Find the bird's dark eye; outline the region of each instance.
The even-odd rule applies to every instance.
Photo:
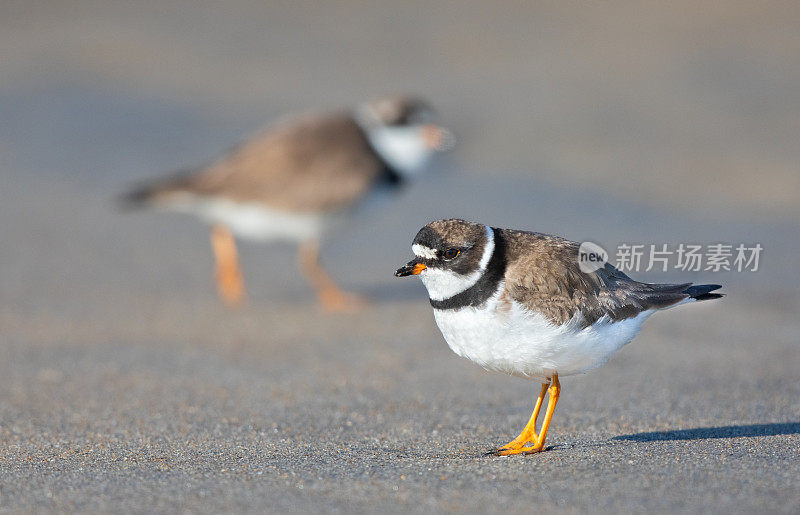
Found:
[[[443,256],[445,260],[450,260],[454,259],[460,254],[460,250],[454,248],[450,248],[446,250],[445,251],[443,255]]]

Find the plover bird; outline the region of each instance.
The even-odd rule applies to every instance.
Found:
[[[433,154],[451,147],[454,140],[449,132],[433,123],[433,111],[423,100],[398,96],[367,102],[351,112],[305,115],[289,118],[267,129],[233,150],[212,165],[144,184],[123,196],[123,201],[134,206],[150,205],[196,215],[212,224],[211,241],[216,260],[216,278],[219,295],[228,305],[240,302],[246,294],[233,236],[262,241],[281,239],[299,242],[298,263],[324,307],[334,310],[350,310],[363,304],[357,296],[342,291],[319,263],[319,239],[333,221],[378,190],[393,189],[426,168]]]
[[[637,282],[607,263],[593,272],[583,272],[579,264],[579,244],[559,237],[532,232],[495,228],[458,219],[433,221],[418,231],[411,248],[416,257],[394,273],[398,277],[419,275],[428,292],[437,325],[452,350],[487,369],[542,382],[531,418],[519,436],[491,453],[504,455],[542,452],[552,416],[560,395],[559,377],[582,373],[601,365],[636,336],[645,320],[656,311],[688,302],[719,298],[719,285],[653,284]],[[549,391],[549,400],[542,426],[538,434],[535,426],[545,396]]]

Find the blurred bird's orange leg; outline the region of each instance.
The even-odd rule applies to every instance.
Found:
[[[552,383],[549,389],[549,398],[548,405],[541,429],[536,443],[533,447],[520,449],[527,454],[541,452],[544,448],[545,441],[551,420],[560,395],[560,385],[557,374],[553,373]]]
[[[227,228],[221,225],[216,225],[212,227],[211,242],[216,261],[216,280],[219,297],[228,305],[237,305],[245,298],[245,290],[235,242],[233,235]]]
[[[310,240],[300,244],[298,255],[298,261],[301,269],[309,282],[316,291],[320,303],[326,310],[342,312],[355,312],[366,307],[366,301],[360,296],[341,290],[335,282],[319,263],[319,242],[315,240]]]
[[[549,383],[543,383],[531,417],[519,436],[507,444],[488,454],[505,455],[516,454],[529,442],[535,442],[539,439],[536,433],[535,426],[543,401],[548,389]]]

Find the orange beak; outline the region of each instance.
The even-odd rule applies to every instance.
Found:
[[[454,136],[450,132],[443,128],[432,124],[422,126],[422,136],[426,146],[434,150],[440,151],[444,151],[448,150],[454,146],[455,140]]]
[[[395,277],[401,277],[413,275],[417,275],[427,268],[425,264],[419,263],[415,263],[412,261],[400,268],[395,272]]]

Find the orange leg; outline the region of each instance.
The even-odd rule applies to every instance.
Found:
[[[489,454],[503,455],[515,453],[505,451],[515,451],[524,447],[527,442],[536,442],[538,439],[535,428],[539,413],[550,382],[541,384],[541,389],[532,414],[527,424],[520,434],[514,440]]]
[[[554,411],[560,395],[560,385],[557,374],[553,373],[552,382],[548,388],[549,398],[544,420],[538,436],[534,445],[530,447],[524,447],[520,446],[519,448],[506,450],[502,449],[496,453],[502,455],[518,454],[522,453],[529,454],[540,452],[544,449],[545,440]]]
[[[335,282],[319,263],[319,241],[311,240],[300,244],[298,255],[298,262],[302,271],[311,285],[315,290],[319,300],[324,309],[331,311],[346,312],[355,312],[365,307],[367,302],[361,297],[341,290]]]
[[[527,454],[541,452],[544,448],[545,441],[551,420],[560,395],[560,385],[557,374],[553,373],[552,383],[549,389],[549,398],[547,410],[543,422],[537,442],[533,447],[521,449]]]
[[[216,225],[212,227],[211,242],[216,261],[216,281],[219,297],[228,305],[232,306],[241,303],[245,296],[244,284],[235,242],[233,235],[227,228],[221,225]]]

